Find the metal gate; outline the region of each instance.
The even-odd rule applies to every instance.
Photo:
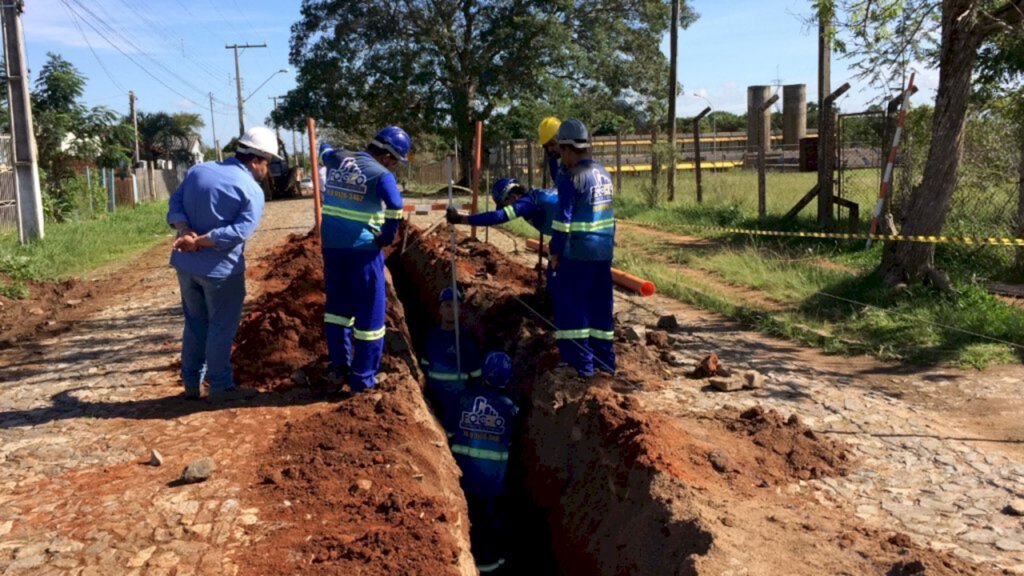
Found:
[[[880,187],[886,154],[885,141],[888,123],[887,116],[882,109],[854,113],[842,114],[838,116],[836,139],[837,144],[836,157],[836,193],[838,197],[865,207],[870,207],[875,204]],[[870,210],[864,212],[870,214]]]
[[[18,231],[18,214],[16,176],[11,147],[11,137],[7,135],[0,135],[0,235],[5,235],[9,233]]]

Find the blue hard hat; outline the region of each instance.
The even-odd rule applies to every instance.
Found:
[[[498,180],[493,184],[491,192],[493,198],[496,204],[500,206],[506,203],[507,198],[510,192],[516,187],[520,185],[517,179],[513,178],[503,178]]]
[[[407,162],[408,160],[407,156],[411,146],[411,140],[409,136],[402,128],[395,126],[388,126],[379,131],[371,142],[371,144],[387,151],[400,161]]]
[[[489,385],[496,388],[503,389],[507,387],[511,378],[512,372],[512,363],[510,357],[503,352],[493,351],[487,354],[484,361],[482,369],[482,377],[484,382]]]
[[[457,291],[453,291],[452,287],[447,287],[441,291],[439,295],[439,302],[450,301],[454,299],[452,294],[461,301],[461,294]]]

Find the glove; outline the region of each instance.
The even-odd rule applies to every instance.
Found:
[[[445,217],[447,222],[451,224],[461,224],[463,217],[459,214],[457,209],[453,206],[449,206],[446,211]]]

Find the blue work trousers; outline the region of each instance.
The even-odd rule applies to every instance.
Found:
[[[208,379],[211,390],[224,390],[234,387],[231,360],[232,345],[240,322],[245,295],[245,285],[244,272],[221,278],[197,275],[177,270],[185,321],[182,339],[182,359],[181,374],[186,390],[197,391],[204,378]]]
[[[562,359],[584,376],[592,375],[595,368],[614,373],[616,364],[614,349],[613,288],[610,261],[585,261],[562,258],[560,261],[553,287],[554,320],[557,327],[556,338]]]
[[[337,249],[323,248],[326,299],[325,320],[325,334],[330,360],[334,370],[348,373],[348,382],[353,392],[360,392],[374,387],[382,356],[385,331],[385,316],[386,310],[384,260],[381,250]]]

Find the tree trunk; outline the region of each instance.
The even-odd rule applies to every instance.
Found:
[[[971,86],[971,80],[977,49],[983,37],[977,30],[976,0],[944,0],[942,4],[942,38],[940,50],[940,75],[933,118],[931,144],[921,184],[912,191],[906,207],[901,233],[905,235],[939,235],[947,218],[955,189],[959,164],[963,153],[963,135]],[[903,282],[916,282],[936,275],[934,264],[935,244],[892,241],[885,246],[880,270],[887,283],[893,285]]]

